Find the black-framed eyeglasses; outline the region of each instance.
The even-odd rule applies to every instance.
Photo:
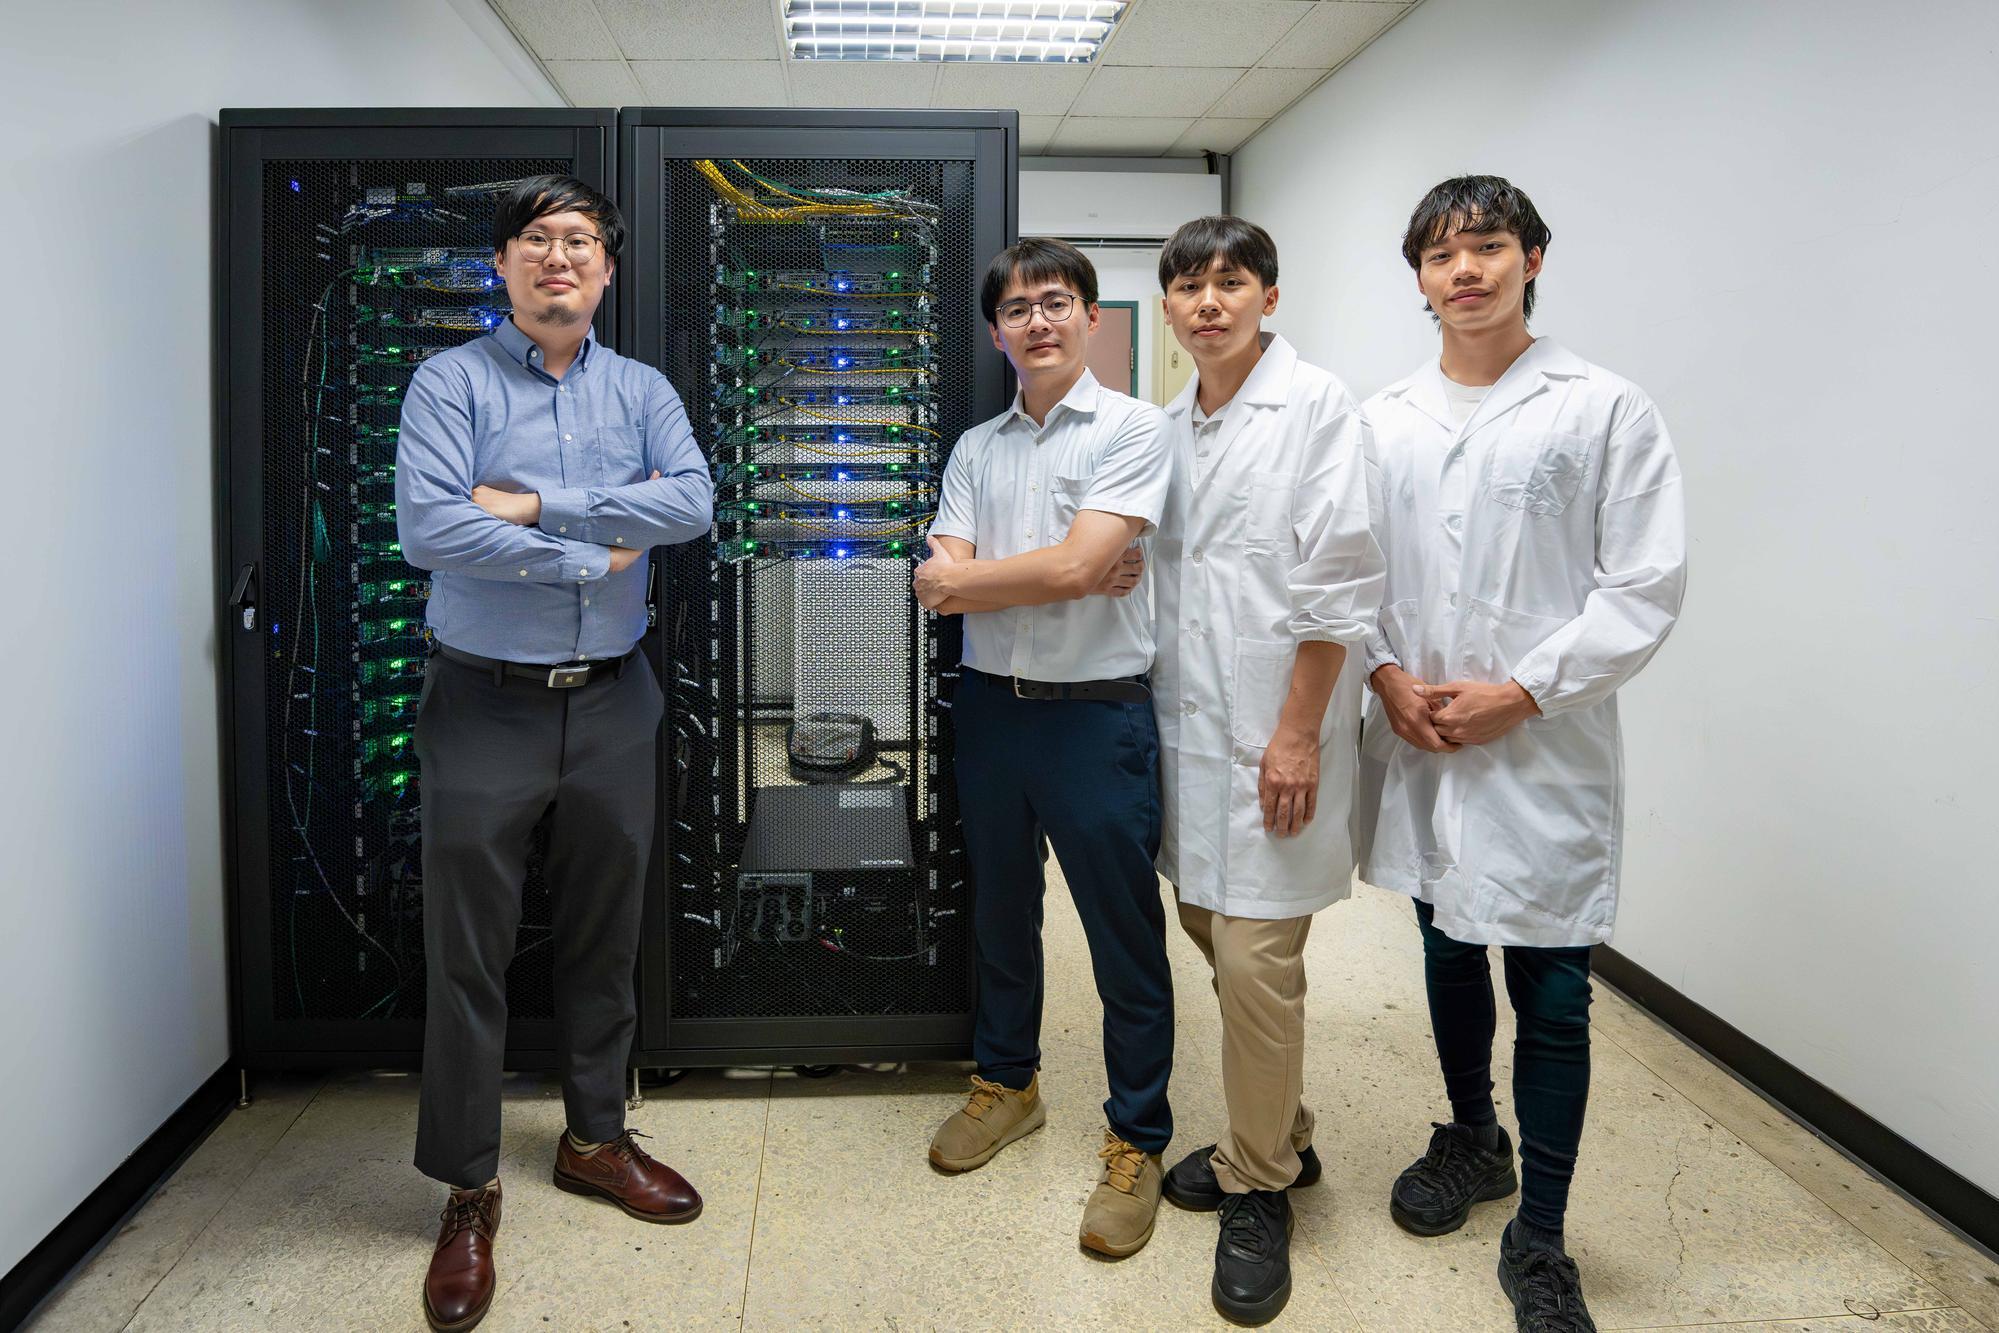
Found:
[[[567,259],[573,264],[581,265],[589,262],[602,242],[600,237],[591,233],[578,232],[562,237],[559,242]],[[520,233],[516,238],[521,255],[530,261],[539,262],[546,259],[558,241],[545,233],[531,230]]]
[[[1080,302],[1080,298],[1064,291],[1050,294],[1038,300],[1015,300],[1001,304],[996,311],[1001,323],[1008,327],[1018,328],[1028,324],[1034,309],[1038,307],[1046,319],[1052,323],[1064,322]]]

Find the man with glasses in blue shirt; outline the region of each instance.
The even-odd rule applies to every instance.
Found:
[[[633,977],[655,808],[655,742],[664,696],[637,642],[644,629],[648,548],[697,538],[711,529],[713,485],[678,396],[663,376],[596,343],[590,325],[612,276],[626,228],[611,200],[578,179],[549,176],[520,182],[496,206],[494,259],[513,311],[491,334],[428,359],[413,376],[402,412],[396,470],[397,525],[405,559],[433,575],[427,618],[434,643],[414,732],[422,785],[427,1022],[415,1165],[452,1188],[424,1289],[424,1312],[433,1329],[468,1330],[485,1316],[495,1291],[493,1243],[500,1219],[500,1083],[507,1017],[505,975],[515,950],[531,831],[546,820],[556,1016],[567,1131],[556,1146],[555,1185],[606,1199],[645,1222],[686,1222],[701,1211],[700,1195],[676,1172],[645,1154],[625,1128],[623,1080],[636,1020]]]

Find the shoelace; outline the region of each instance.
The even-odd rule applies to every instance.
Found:
[[[998,1103],[1011,1090],[973,1074],[970,1079],[973,1089],[964,1111],[971,1118],[982,1119],[985,1112]]]
[[[1117,1137],[1106,1130],[1105,1142],[1099,1151],[1099,1157],[1107,1163],[1107,1181],[1120,1191],[1129,1194],[1134,1192],[1146,1155],[1134,1145]]]
[[[652,1137],[642,1132],[627,1129],[606,1145],[624,1161],[632,1162],[645,1158],[646,1154],[638,1146],[634,1139]]]
[[[1581,1304],[1579,1270],[1572,1259],[1540,1248],[1522,1251],[1518,1280],[1522,1303],[1537,1327],[1547,1333],[1587,1333],[1592,1327]]]
[[[460,1197],[455,1193],[449,1196],[440,1220],[446,1227],[448,1239],[469,1228],[477,1231],[488,1240],[492,1239],[494,1228],[491,1207],[496,1200],[495,1192],[488,1190]]]
[[[1468,1136],[1450,1130],[1447,1126],[1432,1121],[1435,1131],[1431,1144],[1420,1164],[1423,1174],[1433,1181],[1440,1179],[1442,1183],[1454,1187],[1456,1192],[1467,1193],[1475,1186],[1477,1179],[1486,1169]]]
[[[1262,1264],[1268,1256],[1274,1236],[1272,1223],[1247,1194],[1230,1194],[1224,1198],[1220,1211],[1221,1243],[1253,1264]]]

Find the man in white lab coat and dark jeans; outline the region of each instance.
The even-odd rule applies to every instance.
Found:
[[[1173,473],[1156,549],[1158,652],[1153,679],[1165,814],[1159,869],[1174,884],[1181,924],[1210,963],[1223,1018],[1222,1068],[1229,1123],[1219,1142],[1189,1154],[1169,1172],[1164,1191],[1180,1206],[1222,1213],[1211,1295],[1220,1312],[1242,1324],[1273,1319],[1289,1297],[1290,1187],[1318,1180],[1311,1111],[1303,1105],[1305,943],[1314,913],[1348,894],[1354,863],[1350,825],[1361,697],[1361,664],[1345,661],[1372,633],[1382,585],[1383,558],[1372,533],[1369,437],[1356,401],[1337,377],[1301,361],[1288,342],[1259,328],[1278,303],[1276,247],[1261,227],[1226,215],[1190,221],[1169,239],[1158,264],[1167,322],[1196,362],[1196,377],[1166,410]]]
[[[1659,411],[1639,388],[1526,328],[1550,232],[1527,196],[1502,178],[1472,175],[1439,184],[1416,207],[1402,249],[1442,330],[1442,355],[1366,403],[1381,463],[1384,503],[1377,531],[1387,559],[1387,588],[1366,663],[1373,692],[1363,742],[1361,877],[1416,898],[1433,1030],[1453,1117],[1391,1189],[1391,1216],[1415,1235],[1441,1235],[1463,1225],[1473,1204],[1521,1191],[1520,1208],[1501,1239],[1499,1277],[1523,1332],[1592,1330],[1575,1264],[1564,1251],[1563,1222],[1589,1086],[1589,947],[1610,937],[1616,907],[1623,813],[1622,764],[1616,695],[1661,646],[1679,613],[1685,581],[1686,539],[1680,469]],[[1496,1017],[1485,946],[1503,946],[1507,990],[1517,1018],[1513,1087],[1524,1182],[1516,1186],[1511,1143],[1496,1119],[1489,1069]]]

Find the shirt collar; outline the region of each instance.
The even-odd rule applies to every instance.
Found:
[[[1262,352],[1256,364],[1230,403],[1254,404],[1282,406],[1288,401],[1291,382],[1298,360],[1295,350],[1281,335],[1265,330],[1258,333]],[[1198,371],[1165,410],[1169,417],[1191,416],[1197,402],[1199,380]]]
[[[537,346],[510,316],[501,321],[489,336],[519,365],[546,374],[541,364],[542,357]],[[584,340],[570,371],[581,370],[586,364],[595,341],[593,328],[587,330]]]
[[[1103,389],[1087,366],[1073,386],[1048,412],[1044,423],[1052,426],[1058,412],[1065,411],[1073,413],[1093,414],[1099,405]],[[1022,389],[1017,388],[1008,415],[1009,420],[1017,419],[1036,431],[1046,428],[1036,424],[1024,410]]]

